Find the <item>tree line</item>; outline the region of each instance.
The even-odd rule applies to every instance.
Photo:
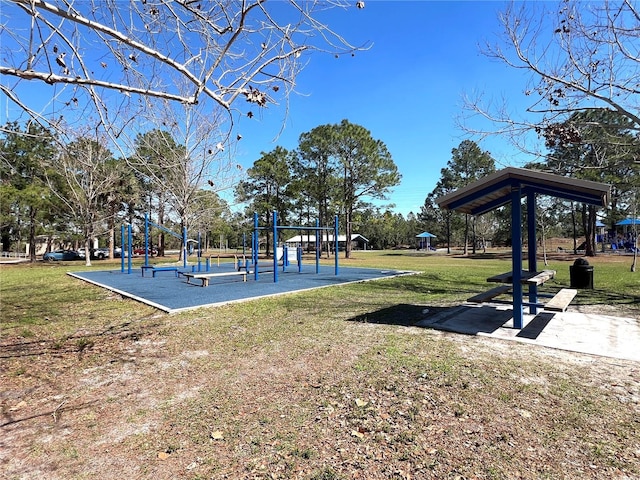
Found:
[[[567,120],[537,130],[548,151],[542,160],[525,164],[525,168],[548,172],[563,176],[606,183],[612,187],[610,204],[601,210],[592,205],[541,197],[537,202],[537,227],[540,243],[546,235],[573,239],[573,251],[581,245],[587,256],[597,255],[596,223],[605,225],[601,248],[615,240],[618,229],[615,223],[627,217],[637,217],[640,209],[640,143],[632,121],[628,117],[610,109],[592,109],[573,113]],[[436,202],[438,198],[495,171],[495,162],[488,151],[483,152],[475,142],[466,140],[452,150],[452,157],[443,169],[435,188],[428,194],[418,216],[419,223],[430,227],[440,241],[444,240],[449,252],[452,245],[462,246],[463,252],[467,254],[469,249],[483,248],[489,242],[493,245],[511,245],[511,215],[509,205],[477,217],[439,209]]]
[[[289,94],[308,51],[329,51],[338,56],[361,51],[317,19],[325,4],[287,2],[287,10],[276,14],[260,2],[233,5],[223,1],[174,9],[170,2],[130,6],[126,16],[113,4],[93,0],[70,12],[39,1],[29,5],[11,0],[6,31],[15,32],[1,46],[6,62],[0,68],[4,80],[0,94],[28,120],[8,123],[2,130],[0,238],[4,250],[19,242],[34,243],[35,235],[73,235],[79,239],[111,232],[119,221],[133,222],[144,212],[153,212],[158,223],[201,230],[227,239],[246,229],[243,215],[234,214],[218,193],[237,184],[245,173],[233,160],[233,146],[241,138],[231,134],[232,114],[241,98],[248,106],[240,116],[248,117]],[[618,218],[638,215],[639,141],[637,47],[640,15],[634,2],[612,1],[586,8],[582,2],[566,0],[556,3],[525,2],[511,4],[498,18],[504,31],[498,45],[487,45],[482,54],[532,75],[522,92],[531,102],[525,112],[485,98],[467,98],[461,126],[474,135],[497,134],[539,159],[525,166],[574,177],[602,181],[612,185],[612,203],[605,211],[559,201],[539,203],[540,233],[584,238],[587,255],[595,255],[594,234],[597,219],[612,233]],[[277,149],[262,156],[236,191],[237,198],[263,214],[269,207],[285,211],[294,222],[316,215],[325,223],[332,212],[339,212],[347,229],[357,228],[375,249],[415,244],[415,232],[430,230],[442,246],[482,247],[488,243],[509,245],[508,213],[504,209],[476,218],[437,210],[434,199],[496,168],[490,154],[468,139],[456,147],[434,190],[428,193],[421,211],[404,217],[385,207],[374,207],[371,200],[385,198],[395,182],[392,168],[368,185],[364,179],[378,175],[366,169],[370,156],[383,164],[391,158],[381,141],[368,138],[366,151],[343,136],[358,138],[365,128],[347,123],[321,126],[301,136],[298,148],[293,153]],[[289,157],[291,181],[273,191],[258,188],[263,169],[282,155]],[[52,86],[52,107],[41,107],[24,82]],[[532,153],[526,141],[532,132],[540,139]],[[300,17],[292,31],[289,25],[291,11]],[[490,127],[472,124],[474,119],[488,120]],[[164,249],[163,235],[156,240],[160,250]],[[186,27],[190,35],[176,35]]]
[[[301,135],[299,148],[292,152],[280,147],[261,156],[247,172],[244,181],[232,182],[243,169],[238,165],[230,165],[221,171],[219,161],[212,171],[211,158],[223,152],[211,145],[202,152],[178,143],[169,131],[156,129],[137,135],[133,151],[125,158],[115,156],[100,139],[80,136],[67,144],[60,143],[51,132],[32,121],[23,126],[13,122],[6,125],[0,139],[0,196],[2,203],[0,214],[0,239],[4,252],[28,243],[32,261],[36,254],[36,237],[45,236],[51,242],[60,239],[90,248],[92,238],[100,237],[112,250],[118,242],[118,227],[122,222],[137,225],[138,234],[145,213],[156,223],[179,232],[185,227],[191,232],[201,232],[209,245],[239,247],[253,227],[252,220],[254,210],[260,215],[262,227],[270,224],[272,210],[278,211],[282,222],[310,226],[317,217],[323,226],[332,224],[334,214],[340,215],[344,233],[350,235],[354,227],[369,240],[373,249],[409,243],[415,221],[372,206],[371,199],[384,199],[392,187],[399,183],[400,175],[386,146],[363,127],[344,120],[339,124],[319,126]],[[232,213],[232,206],[216,192],[216,184],[235,185],[235,199],[246,206],[243,212]],[[169,240],[161,231],[153,241],[161,256]]]
[[[271,212],[278,211],[281,224],[312,226],[317,218],[321,226],[330,226],[338,213],[343,234],[361,233],[373,249],[417,247],[416,235],[425,230],[437,236],[431,244],[451,249],[458,246],[464,254],[491,246],[510,246],[510,213],[507,207],[477,217],[438,209],[436,199],[495,171],[495,160],[474,141],[464,140],[453,151],[434,189],[428,193],[419,212],[405,215],[393,212],[393,203],[377,207],[372,201],[388,201],[401,176],[384,142],[373,138],[367,129],[344,120],[338,124],[321,125],[301,135],[295,151],[279,146],[258,158],[240,181],[232,182],[242,167],[233,164],[211,173],[211,156],[221,153],[208,146],[204,156],[177,142],[169,132],[156,129],[137,135],[133,152],[126,158],[116,158],[101,142],[84,136],[64,145],[39,124],[7,124],[0,140],[0,239],[4,252],[24,243],[35,261],[36,236],[64,239],[90,248],[90,239],[100,237],[112,250],[118,241],[117,232],[121,222],[140,226],[145,213],[158,224],[179,232],[184,228],[202,233],[206,246],[240,248],[253,228],[253,212],[259,213],[261,226],[271,227]],[[586,255],[595,255],[595,222],[601,220],[612,234],[617,221],[638,211],[640,184],[640,165],[634,161],[640,153],[640,148],[626,118],[606,109],[574,113],[567,121],[539,132],[550,152],[543,161],[530,163],[525,167],[563,175],[604,182],[612,186],[611,204],[599,212],[593,207],[555,199],[538,201],[539,236],[574,238],[574,251],[584,239]],[[214,183],[233,184],[235,201],[245,207],[241,213],[217,194]],[[160,231],[152,241],[161,256],[170,240]],[[267,251],[284,238],[270,239],[270,228],[264,229]]]

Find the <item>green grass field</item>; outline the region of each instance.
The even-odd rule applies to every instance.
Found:
[[[87,268],[79,263],[1,266],[0,410],[0,462],[6,478],[101,479],[284,479],[325,480],[370,479],[637,478],[640,474],[640,375],[637,363],[552,350],[530,345],[409,327],[428,309],[454,305],[489,287],[486,277],[510,270],[510,260],[499,253],[473,258],[419,254],[415,252],[358,252],[341,264],[421,271],[419,275],[339,286],[170,315],[69,277],[67,271]],[[590,261],[595,267],[595,290],[581,290],[575,304],[613,306],[640,318],[640,276],[629,271],[631,257],[600,257]],[[570,258],[557,257],[547,266],[559,272],[549,288],[568,286]],[[114,268],[115,263],[95,262],[93,268]]]
[[[113,294],[72,278],[64,274],[70,270],[78,271],[87,268],[80,261],[63,264],[6,265],[1,267],[0,296],[3,306],[0,319],[5,332],[9,329],[34,333],[57,332],[62,335],[69,333],[77,326],[76,320],[81,318],[90,324],[95,321],[109,320],[109,316],[127,316],[127,310],[146,308],[129,302],[99,302]],[[451,304],[462,301],[472,295],[488,288],[486,277],[511,270],[510,259],[500,254],[479,255],[475,257],[432,255],[399,251],[381,252],[354,252],[352,259],[339,259],[342,265],[421,271],[420,275],[406,277],[346,288],[347,296],[353,287],[377,298],[383,290],[386,299],[396,298],[400,302]],[[594,290],[581,290],[573,304],[593,304],[622,305],[640,310],[640,272],[630,272],[631,256],[601,256],[589,261],[594,267]],[[546,285],[552,288],[570,285],[569,269],[574,257],[568,255],[566,260],[551,259],[548,266],[538,266],[558,271],[555,280]],[[119,261],[93,261],[92,269],[117,268]],[[342,296],[340,290],[333,295]]]

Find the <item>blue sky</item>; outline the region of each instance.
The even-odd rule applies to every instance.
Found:
[[[282,112],[272,107],[251,120],[243,119],[238,127],[244,138],[238,147],[239,162],[249,168],[262,152],[269,152],[279,145],[289,149],[297,148],[299,135],[323,124],[338,123],[343,119],[363,126],[387,146],[402,176],[402,184],[392,190],[389,201],[396,205],[395,211],[405,215],[411,211],[417,214],[425,198],[433,189],[454,148],[468,136],[456,126],[455,118],[461,113],[462,98],[465,93],[482,92],[489,98],[507,98],[512,108],[524,107],[527,75],[481,55],[478,47],[488,41],[494,43],[499,37],[498,13],[506,6],[503,2],[449,1],[369,1],[364,9],[334,10],[327,16],[328,23],[355,45],[372,42],[370,50],[336,59],[333,55],[314,54],[296,82],[299,95],[292,96],[284,130],[275,141],[281,127]],[[525,159],[506,140],[493,138],[478,142],[481,148],[490,151],[500,166],[517,165]]]
[[[250,119],[245,115],[236,126],[243,138],[238,145],[237,160],[246,170],[264,153],[280,146],[292,150],[297,147],[299,135],[323,124],[336,124],[345,118],[370,130],[373,137],[386,144],[402,176],[402,183],[391,191],[388,202],[395,204],[394,210],[405,215],[411,211],[418,213],[428,193],[433,190],[443,168],[451,157],[451,150],[468,136],[456,126],[456,118],[462,113],[462,95],[483,92],[487,99],[506,97],[512,110],[523,112],[528,100],[524,95],[528,78],[524,72],[507,67],[482,55],[478,47],[488,41],[492,43],[499,41],[500,27],[497,16],[507,5],[501,1],[389,1],[365,0],[366,8],[329,9],[321,19],[353,45],[372,44],[369,50],[335,58],[333,54],[314,53],[308,57],[308,64],[297,79],[296,91],[290,99],[288,115],[283,126],[284,108],[271,105]],[[481,148],[490,151],[499,166],[519,165],[533,158],[525,158],[504,139],[493,137],[485,141],[478,141]],[[42,94],[46,101],[51,100],[51,87],[39,85],[32,95]],[[0,123],[4,123],[5,109],[0,105]],[[242,100],[236,106],[242,111],[248,110]],[[222,197],[232,200],[229,190]]]

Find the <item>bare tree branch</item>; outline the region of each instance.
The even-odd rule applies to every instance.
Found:
[[[572,0],[565,0],[555,5],[541,2],[513,3],[499,19],[503,28],[503,45],[488,45],[483,52],[486,56],[497,60],[512,68],[531,72],[531,83],[524,88],[524,95],[533,97],[525,112],[512,113],[503,107],[497,108],[478,97],[465,99],[465,113],[457,122],[470,133],[485,135],[498,134],[511,136],[516,143],[533,130],[539,130],[551,124],[563,121],[574,112],[592,109],[607,108],[618,112],[632,121],[629,129],[640,132],[640,46],[640,17],[634,3],[627,0],[590,4]],[[474,118],[481,118],[490,123],[490,127],[477,127]]]
[[[4,78],[2,91],[18,110],[49,120],[53,126],[61,113],[58,105],[38,106],[20,82],[26,80],[54,86],[71,87],[67,94],[79,108],[88,104],[105,129],[115,132],[122,130],[123,114],[136,115],[142,110],[145,98],[149,97],[193,105],[206,98],[231,116],[233,104],[242,98],[261,107],[285,99],[295,84],[296,75],[304,65],[303,53],[314,50],[341,54],[359,49],[317,19],[318,12],[329,7],[351,7],[349,0],[267,2],[263,0],[232,2],[221,0],[198,2],[165,0],[126,3],[116,0],[6,0],[3,4],[0,26],[2,33],[0,73]],[[74,111],[63,109],[66,117],[75,115]]]

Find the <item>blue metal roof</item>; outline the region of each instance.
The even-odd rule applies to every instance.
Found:
[[[436,236],[428,232],[424,232],[415,236],[418,238],[436,238]]]
[[[513,189],[520,189],[522,198],[530,193],[546,195],[600,206],[604,206],[608,204],[610,189],[609,185],[597,182],[576,179],[548,173],[512,167],[508,167],[478,180],[462,188],[438,198],[436,202],[441,208],[476,215],[488,212],[511,202],[511,193]]]

